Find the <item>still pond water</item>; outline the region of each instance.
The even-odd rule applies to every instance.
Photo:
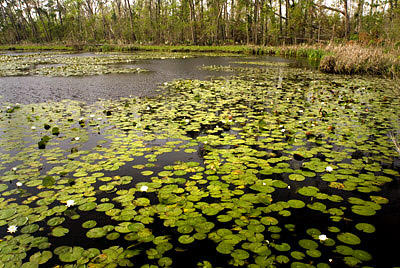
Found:
[[[243,57],[228,55],[153,54],[149,53],[128,54],[4,53],[0,57],[0,237],[0,267],[202,267],[393,267],[400,264],[397,257],[400,219],[400,161],[388,134],[399,131],[400,100],[395,84],[380,78],[324,75],[297,61],[274,57]]]

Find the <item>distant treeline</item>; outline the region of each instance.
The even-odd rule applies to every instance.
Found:
[[[397,0],[342,0],[325,3],[321,0],[0,0],[0,44],[65,42],[81,44],[127,43],[212,45],[219,44],[245,44],[268,45],[310,43],[326,41],[357,40],[366,43],[393,42],[400,41],[400,7]]]

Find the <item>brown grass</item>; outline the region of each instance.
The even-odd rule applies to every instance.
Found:
[[[321,71],[332,73],[353,74],[366,74],[383,75],[393,77],[397,76],[400,72],[400,59],[396,51],[385,52],[381,47],[364,47],[357,44],[348,44],[344,45],[329,45],[324,49],[330,53],[321,59],[320,66]]]

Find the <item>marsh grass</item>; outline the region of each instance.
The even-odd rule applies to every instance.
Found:
[[[76,47],[72,46],[60,45],[50,45],[24,44],[18,44],[14,45],[0,45],[0,51],[72,51],[76,50]]]
[[[357,44],[349,44],[347,45],[329,45],[325,48],[329,53],[322,57],[319,67],[321,71],[329,73],[348,74],[362,74],[381,75],[388,76],[393,78],[400,73],[400,60],[395,51],[385,52],[382,48],[376,47],[363,47]]]

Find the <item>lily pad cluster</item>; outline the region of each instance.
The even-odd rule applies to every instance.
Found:
[[[9,76],[24,76],[28,75],[51,76],[81,76],[96,75],[116,73],[137,73],[146,72],[147,70],[141,68],[129,66],[129,64],[133,64],[139,60],[178,58],[185,58],[189,56],[179,53],[161,53],[156,55],[152,53],[122,54],[101,54],[85,55],[62,53],[32,53],[34,54],[8,55],[0,55],[0,77]]]
[[[0,195],[0,260],[7,267],[35,267],[41,264],[48,265],[101,267],[134,266],[142,267],[194,266],[220,266],[273,267],[278,266],[307,267],[338,267],[364,265],[374,265],[374,241],[375,227],[370,220],[389,202],[382,190],[385,184],[400,178],[395,162],[396,153],[387,134],[394,126],[393,118],[399,118],[400,100],[393,94],[391,83],[380,79],[332,76],[295,69],[275,69],[241,68],[236,76],[208,81],[178,80],[167,84],[162,95],[151,98],[125,98],[118,101],[104,100],[90,105],[74,101],[21,105],[6,104],[1,107],[0,128]],[[44,148],[37,144],[46,139]]]

